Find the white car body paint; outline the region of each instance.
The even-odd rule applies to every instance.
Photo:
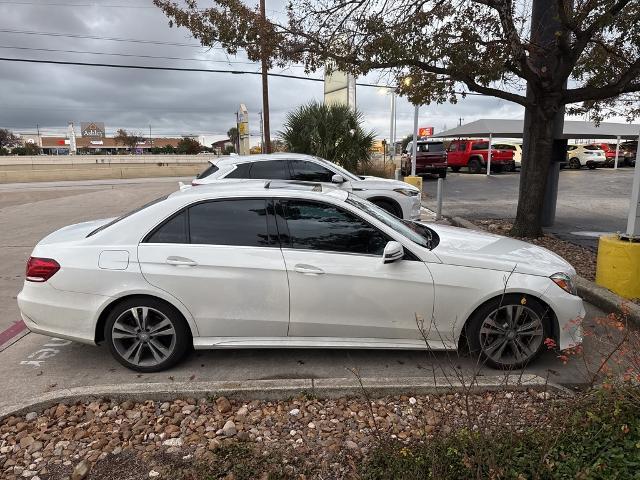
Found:
[[[367,199],[386,199],[398,205],[402,211],[402,218],[416,220],[420,218],[421,198],[421,193],[416,187],[401,181],[370,176],[359,177],[347,171],[335,164],[323,159],[309,155],[290,153],[277,153],[273,154],[264,154],[245,156],[231,156],[209,161],[219,169],[203,178],[197,178],[192,181],[193,186],[210,184],[223,179],[236,170],[240,164],[277,160],[285,162],[289,160],[303,161],[321,165],[334,173],[344,178],[345,182],[338,184],[327,184],[348,192],[352,192],[362,198]],[[416,193],[413,197],[398,192],[397,189],[405,189]]]
[[[62,268],[44,283],[26,281],[17,301],[26,325],[35,332],[86,343],[96,343],[98,319],[104,310],[120,298],[132,295],[147,295],[160,298],[178,309],[189,325],[195,348],[293,347],[306,348],[379,348],[406,349],[425,348],[423,333],[431,349],[455,349],[467,319],[483,303],[504,293],[530,294],[548,304],[558,320],[558,343],[561,349],[582,342],[578,321],[585,316],[582,300],[558,287],[548,276],[561,271],[575,277],[575,270],[564,260],[541,247],[495,235],[433,224],[428,226],[440,236],[440,244],[430,251],[346,200],[348,195],[344,190],[323,187],[321,192],[283,187],[265,188],[265,181],[243,181],[221,181],[209,186],[185,189],[124,218],[92,236],[87,234],[110,220],[93,221],[66,227],[46,236],[34,249],[31,256],[56,259]],[[194,203],[227,198],[305,199],[330,204],[351,212],[404,246],[406,258],[386,265],[380,256],[351,254],[278,247],[235,247],[215,245],[141,243],[148,233],[173,214]],[[119,252],[112,268],[101,268],[98,261],[105,252]],[[192,260],[196,265],[166,265],[169,256]]]

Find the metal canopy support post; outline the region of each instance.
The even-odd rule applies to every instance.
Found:
[[[390,131],[390,159],[391,163],[395,165],[395,112],[396,106],[395,95],[395,91],[391,90],[390,94],[391,100],[391,108]]]
[[[617,169],[618,167],[618,160],[620,141],[620,136],[617,136],[616,139],[616,146],[614,164],[614,169]]]
[[[637,147],[632,190],[628,219],[627,230],[627,237],[631,239],[640,240],[640,148]],[[640,147],[640,134],[638,138]]]
[[[489,135],[488,156],[487,169],[486,176],[490,176],[491,167],[492,153],[492,145],[493,145],[492,141],[493,137],[491,132]]]
[[[411,171],[411,175],[414,176],[416,175],[416,169],[417,147],[418,126],[419,110],[419,106],[415,104],[414,109],[414,117],[413,146],[412,150]]]

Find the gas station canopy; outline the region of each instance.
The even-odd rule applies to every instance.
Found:
[[[640,133],[640,125],[634,124],[612,123],[601,123],[597,126],[594,122],[572,121],[565,120],[562,139],[614,139],[619,138],[629,140],[637,140]],[[519,138],[523,137],[524,120],[485,119],[481,119],[443,132],[433,136],[433,138],[462,137],[484,137],[489,136],[507,138]]]

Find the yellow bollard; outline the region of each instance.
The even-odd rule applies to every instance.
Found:
[[[616,236],[602,236],[599,240],[596,274],[596,283],[628,299],[640,298],[640,243],[634,243],[620,239]]]
[[[412,185],[416,187],[422,192],[423,181],[422,177],[418,176],[408,176],[404,177],[404,182],[405,182]]]

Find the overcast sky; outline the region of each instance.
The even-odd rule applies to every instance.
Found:
[[[190,134],[223,135],[235,122],[235,112],[241,102],[249,108],[251,132],[258,136],[258,113],[261,109],[260,76],[132,70],[77,66],[17,63],[0,61],[0,128],[9,128],[19,131],[34,131],[38,124],[43,133],[62,133],[70,120],[77,124],[88,121],[105,122],[108,134],[121,127],[147,134],[151,125],[153,135],[177,135]],[[228,57],[221,49],[208,51],[198,46],[185,29],[169,28],[166,17],[147,0],[0,0],[0,57],[144,65],[189,67],[259,71],[259,65],[247,63],[246,57]],[[480,97],[469,97],[455,105],[446,104],[421,107],[420,126],[433,126],[437,132],[457,125],[460,117],[465,123],[480,118],[523,118],[523,108],[502,100]],[[278,132],[288,111],[310,100],[322,100],[323,83],[275,78],[269,80],[272,132]],[[367,127],[374,130],[380,139],[389,136],[390,100],[375,88],[357,87],[357,106],[363,112]],[[413,108],[404,98],[397,101],[397,138],[412,132]],[[181,43],[195,46],[166,45],[19,33],[15,31],[64,34]],[[99,55],[53,51],[24,50],[24,48],[109,53],[182,58],[177,60]],[[283,0],[267,0],[268,14],[277,15]],[[293,66],[285,72],[304,76],[302,68]],[[372,76],[362,81],[376,81],[377,77]],[[321,78],[322,71],[313,75]]]

